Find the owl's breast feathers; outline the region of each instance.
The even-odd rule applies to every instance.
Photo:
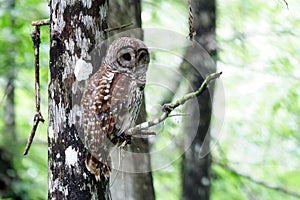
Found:
[[[94,103],[94,113],[100,127],[96,127],[102,130],[100,131],[110,139],[120,135],[134,124],[136,117],[138,111],[140,106],[140,101],[142,97],[142,91],[145,85],[138,86],[137,82],[126,74],[115,72],[105,65],[104,65],[102,70],[93,75],[98,79],[94,82],[95,86],[93,91],[91,97]]]

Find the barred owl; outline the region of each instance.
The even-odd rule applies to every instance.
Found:
[[[88,151],[85,163],[88,170],[95,175],[96,180],[100,180],[101,173],[107,178],[112,168],[110,151],[113,146],[118,145],[131,139],[123,133],[133,126],[137,117],[141,103],[143,90],[146,82],[146,73],[150,59],[148,50],[145,44],[141,41],[137,39],[124,37],[114,40],[107,51],[106,56],[100,68],[90,79],[81,99],[81,103],[83,107],[83,114],[84,142]]]

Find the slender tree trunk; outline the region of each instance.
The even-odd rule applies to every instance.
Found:
[[[15,42],[12,42],[10,48],[8,49],[9,55],[5,62],[4,63],[8,69],[8,71],[5,79],[6,81],[6,86],[5,90],[6,96],[5,115],[4,119],[5,123],[5,132],[9,134],[9,137],[7,137],[7,142],[11,143],[11,141],[16,142],[17,139],[15,125],[15,87],[16,71],[15,64],[16,66],[15,59],[15,52],[16,54],[15,46]],[[8,10],[12,10],[15,9],[15,2],[14,0],[10,0],[8,6]],[[15,26],[15,20],[13,16],[9,16],[9,22],[11,25],[11,27]],[[12,34],[15,35],[15,33]]]
[[[48,152],[49,162],[48,166],[49,174],[49,182],[48,199],[110,199],[109,185],[109,181],[103,177],[98,183],[92,174],[88,172],[84,164],[86,151],[84,147],[83,142],[80,138],[80,129],[76,129],[76,121],[81,117],[79,104],[86,80],[91,74],[92,63],[94,63],[92,54],[105,38],[105,34],[103,30],[107,28],[106,21],[106,14],[108,10],[108,4],[107,0],[92,1],[88,0],[77,1],[57,0],[52,0],[50,3],[51,10],[50,53],[50,72],[49,95],[49,116],[48,139],[49,145]],[[101,63],[98,59],[96,63]]]
[[[15,172],[13,159],[11,159],[15,154],[17,150],[16,148],[8,148],[17,141],[16,129],[15,124],[16,124],[15,103],[15,90],[16,68],[15,58],[16,50],[16,42],[9,42],[10,48],[6,49],[8,54],[6,59],[2,60],[2,68],[8,69],[4,79],[6,84],[5,89],[5,94],[4,119],[4,124],[5,126],[2,134],[6,135],[3,139],[2,144],[4,145],[0,149],[0,198],[12,198],[16,199],[21,198],[19,193],[18,195],[13,187],[15,182],[19,181],[18,173],[7,173],[8,171]],[[11,36],[15,37],[15,32],[13,28],[11,28],[15,26],[15,19],[13,15],[9,15],[9,23],[7,26],[7,28],[11,29],[13,35]],[[7,13],[11,13],[15,8],[15,0],[7,1]],[[23,193],[24,197],[27,194]]]
[[[183,184],[183,199],[188,200],[192,200],[196,199],[201,200],[206,200],[210,198],[210,187],[211,165],[211,156],[209,147],[210,139],[210,129],[209,129],[211,117],[212,103],[212,90],[207,91],[197,98],[197,105],[188,104],[187,109],[193,120],[188,121],[186,129],[188,133],[185,138],[188,144],[191,144],[190,148],[186,151],[182,162]],[[192,6],[194,21],[193,25],[196,32],[195,38],[194,39],[201,44],[208,53],[212,56],[216,56],[215,25],[215,0],[192,0]],[[193,60],[193,66],[190,66],[190,79],[193,90],[197,89],[201,84],[207,74],[215,71],[217,66],[206,66],[207,61],[204,59],[212,59],[201,55],[201,49],[196,47],[187,49],[186,57]],[[190,137],[193,131],[197,132],[196,137]],[[199,112],[194,108],[199,106]],[[199,124],[196,119],[200,119]]]
[[[151,200],[155,199],[152,177],[149,150],[149,143],[147,138],[133,138],[132,144],[128,145],[121,154],[114,154],[113,157],[116,169],[113,171],[111,184],[112,198],[117,200],[122,199]],[[125,24],[132,23],[134,24],[124,29],[123,29],[110,33],[110,37],[117,33],[123,36],[128,36],[136,38],[143,39],[143,32],[140,30],[136,30],[136,28],[141,28],[141,4],[140,0],[131,0],[127,1],[121,0],[109,0],[109,13],[108,22],[111,27],[119,27]],[[140,123],[146,120],[145,104],[143,103],[137,122]],[[133,152],[144,156],[136,156],[129,152]],[[118,162],[120,158],[120,166],[116,166]]]

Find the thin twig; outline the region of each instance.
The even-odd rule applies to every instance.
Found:
[[[191,114],[187,113],[177,113],[179,114],[174,114],[167,116],[170,117],[178,117],[191,116]]]
[[[247,179],[252,182],[270,189],[278,191],[286,194],[292,196],[299,198],[300,198],[300,193],[295,192],[274,184],[272,183],[267,182],[256,179],[251,176],[247,174],[245,174],[225,164],[221,163],[217,161],[213,161],[214,164],[218,165],[231,173],[236,175]]]
[[[35,67],[35,89],[36,97],[35,95],[36,107],[36,113],[34,117],[34,121],[33,125],[25,150],[23,154],[24,156],[27,155],[35,135],[39,122],[43,122],[45,121],[41,113],[40,108],[40,86],[39,67],[39,57],[40,37],[40,28],[39,26],[35,26],[35,29],[31,35],[34,46]]]
[[[50,19],[44,19],[42,20],[32,21],[32,26],[41,26],[50,25]]]
[[[286,4],[287,9],[289,9],[289,6],[287,1],[285,0],[282,1]]]
[[[196,33],[193,26],[193,14],[192,9],[191,0],[188,0],[188,7],[189,15],[188,13],[189,17],[188,15],[189,30],[189,34],[188,36],[192,42],[194,36]]]
[[[104,29],[105,32],[109,32],[122,29],[128,27],[128,26],[132,26],[133,25],[132,21],[131,23],[125,24],[118,27]]]
[[[139,131],[147,129],[162,122],[167,118],[168,118],[170,114],[173,110],[179,106],[184,104],[187,101],[200,95],[206,90],[209,83],[213,80],[219,78],[222,73],[223,72],[217,72],[219,73],[215,73],[208,75],[197,91],[190,93],[187,94],[174,102],[168,104],[164,104],[162,107],[163,114],[158,118],[139,124],[134,127],[129,129],[125,134],[128,135],[136,135]]]
[[[137,135],[142,136],[152,136],[150,135],[155,136],[156,134],[156,132],[152,131],[144,130],[140,130],[140,131],[132,133],[131,136]]]

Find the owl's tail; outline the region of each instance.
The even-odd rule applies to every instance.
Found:
[[[105,178],[109,178],[110,173],[112,168],[112,164],[110,155],[105,156],[105,158],[100,158],[101,162],[89,152],[86,155],[85,165],[88,170],[89,171],[93,174],[94,174],[97,181],[100,181],[100,177],[102,173],[103,174]]]

